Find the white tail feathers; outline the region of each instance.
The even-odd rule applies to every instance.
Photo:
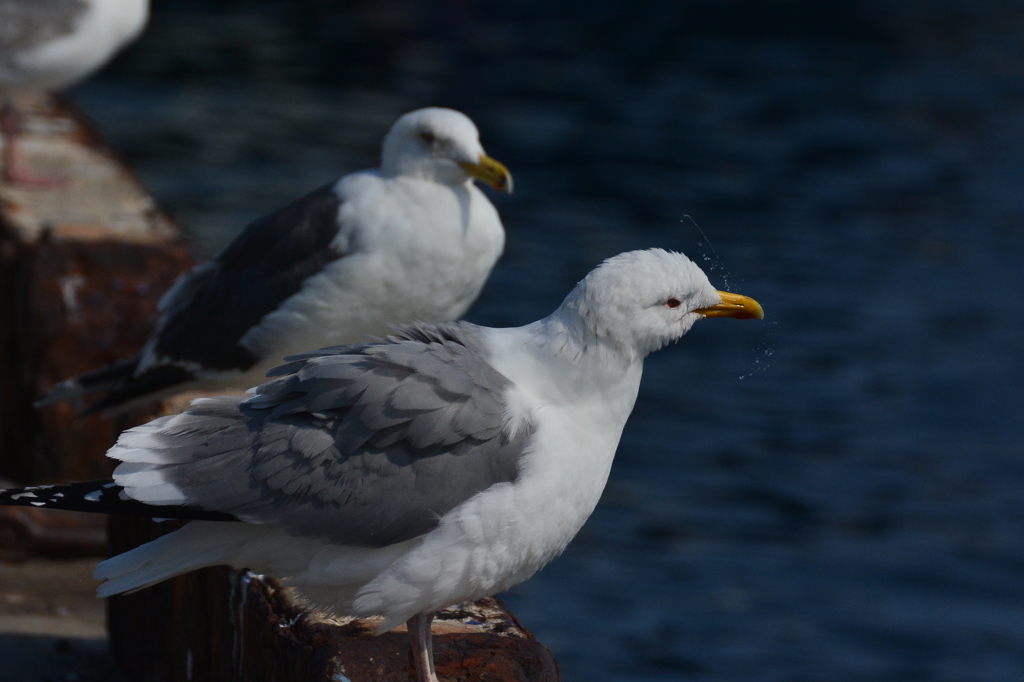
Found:
[[[246,534],[237,534],[236,523],[195,521],[174,532],[127,552],[101,562],[94,571],[93,578],[103,582],[96,591],[99,598],[136,591],[148,587],[167,579],[196,569],[230,562],[245,543]]]

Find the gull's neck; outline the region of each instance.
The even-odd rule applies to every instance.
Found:
[[[615,345],[591,332],[572,315],[561,308],[548,317],[524,327],[490,330],[489,344],[492,350],[490,361],[524,393],[528,403],[543,406],[556,406],[567,409],[582,405],[589,410],[598,409],[621,428],[633,407],[642,373],[643,357]]]
[[[387,178],[406,178],[420,180],[451,188],[466,187],[470,185],[472,181],[460,167],[453,163],[446,164],[435,159],[425,157],[423,158],[404,158],[393,160],[385,158],[379,171],[381,176]]]
[[[529,326],[534,328],[535,346],[540,353],[550,353],[552,358],[585,368],[588,375],[614,378],[636,366],[642,366],[643,359],[629,349],[600,336],[585,324],[574,309],[563,306],[547,317]]]

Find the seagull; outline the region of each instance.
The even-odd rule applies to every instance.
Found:
[[[473,181],[480,180],[499,190],[512,192],[512,177],[506,167],[484,153],[476,126],[465,114],[445,108],[424,108],[401,116],[384,139],[380,168],[349,174],[248,225],[220,254],[181,277],[159,302],[160,319],[152,336],[139,354],[58,384],[36,404],[43,405],[106,390],[106,395],[84,409],[83,416],[100,410],[109,415],[186,390],[245,388],[261,383],[269,370],[285,356],[326,346],[357,343],[385,336],[395,324],[446,322],[460,318],[478,296],[504,247],[505,233],[496,209]]]
[[[75,509],[106,511],[124,504],[128,513],[197,519],[166,536],[100,563],[95,572],[101,597],[137,590],[200,567],[227,564],[282,578],[312,603],[336,614],[357,617],[383,616],[378,633],[407,622],[419,682],[435,682],[430,625],[434,612],[453,604],[481,598],[521,583],[562,552],[593,511],[604,488],[623,427],[635,404],[645,356],[682,336],[702,317],[764,318],[761,305],[747,297],[715,290],[701,269],[682,254],[656,249],[619,254],[588,273],[551,316],[523,327],[495,329],[462,322],[404,327],[377,343],[333,347],[293,356],[249,395],[197,399],[186,412],[125,431],[108,454],[119,462],[111,481],[95,483]],[[0,494],[0,502],[53,506],[55,488]]]
[[[105,64],[123,47],[138,37],[148,18],[150,0],[0,0],[0,130],[4,138],[3,175],[5,181],[25,185],[52,185],[61,182],[35,175],[27,168],[16,143],[21,124],[15,101],[20,94],[60,90],[82,80]]]

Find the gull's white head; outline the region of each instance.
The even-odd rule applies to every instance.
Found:
[[[573,319],[588,332],[637,357],[642,357],[680,338],[702,317],[732,317],[741,319],[764,318],[761,306],[748,297],[717,291],[700,268],[682,254],[658,249],[623,253],[608,259],[588,274],[566,298],[559,311]]]
[[[417,110],[406,114],[398,119],[384,139],[381,168],[385,175],[411,175],[454,186],[478,179],[500,190],[512,192],[512,177],[505,166],[486,155],[480,143],[478,130],[470,118],[455,110],[432,107]]]

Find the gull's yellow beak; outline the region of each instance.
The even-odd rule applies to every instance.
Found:
[[[510,172],[503,164],[488,156],[481,154],[478,163],[460,163],[459,165],[466,170],[471,177],[491,185],[496,190],[512,193],[513,189],[513,180]]]
[[[722,299],[722,303],[708,308],[694,310],[694,312],[699,313],[707,317],[729,317],[737,319],[764,319],[764,312],[762,306],[751,298],[742,295],[719,291],[718,292]]]

